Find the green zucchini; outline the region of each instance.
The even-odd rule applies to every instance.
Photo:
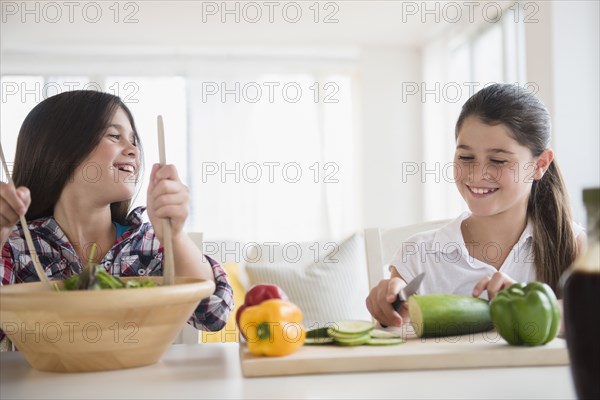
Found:
[[[327,329],[329,328],[325,327],[320,327],[322,328],[318,328],[310,330],[306,332],[306,337],[307,339],[311,339],[328,338]]]
[[[481,299],[468,296],[440,294],[432,294],[428,295],[413,295],[408,298],[408,308],[411,320],[417,336],[426,337],[460,335],[486,331],[493,328],[488,302]]]

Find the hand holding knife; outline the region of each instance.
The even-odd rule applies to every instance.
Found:
[[[420,287],[421,283],[425,276],[425,272],[423,272],[415,277],[415,278],[402,289],[401,289],[392,305],[393,309],[397,312],[400,313],[402,306],[408,299],[412,295],[416,294],[419,287]],[[384,328],[388,327],[382,324],[382,325],[383,329]]]
[[[419,287],[425,275],[425,271],[417,276],[400,291],[392,305],[395,311],[399,313],[403,304],[407,301],[410,296],[416,294]]]

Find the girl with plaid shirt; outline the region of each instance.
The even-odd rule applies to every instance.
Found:
[[[173,165],[153,165],[147,195],[147,207],[139,207],[129,212],[143,162],[143,154],[133,117],[126,105],[117,96],[93,91],[71,91],[45,99],[31,111],[23,123],[18,137],[13,176],[15,187],[0,181],[0,242],[2,253],[0,276],[2,285],[13,284],[38,280],[22,229],[29,229],[42,265],[50,279],[63,279],[80,272],[93,243],[97,245],[94,262],[101,265],[114,276],[162,275],[163,235],[161,219],[170,217],[176,276],[195,277],[216,282],[214,294],[201,301],[189,321],[198,329],[216,331],[223,328],[233,307],[233,295],[226,274],[217,262],[203,255],[183,230],[188,213],[189,195],[187,187],[181,182]],[[28,227],[17,224],[20,215],[25,215]]]

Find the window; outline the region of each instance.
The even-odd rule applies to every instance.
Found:
[[[500,82],[524,85],[523,31],[521,22],[516,23],[512,9],[505,9],[502,20],[495,22],[486,22],[474,27],[457,26],[452,32],[446,33],[425,48],[423,64],[428,67],[424,70],[424,83],[429,89],[439,87],[441,102],[423,101],[424,119],[424,169],[435,172],[424,176],[424,220],[451,219],[467,208],[454,186],[452,165],[455,145],[454,127],[462,106],[469,97],[487,85]]]
[[[348,76],[331,76],[321,80],[310,74],[250,74],[222,80],[200,77],[190,81],[190,148],[195,149],[191,164],[194,205],[193,225],[198,227],[209,226],[211,234],[219,238],[236,237],[248,240],[305,240],[342,235],[356,229],[356,208],[354,191],[356,184],[352,170],[354,166],[354,141],[352,127],[351,84]],[[207,94],[219,91],[215,96]]]
[[[0,119],[0,139],[5,158],[10,172],[12,173],[12,166],[14,162],[14,156],[16,149],[18,134],[22,123],[29,111],[41,100],[41,94],[45,79],[41,76],[3,76],[0,81],[2,89],[2,99],[0,111],[1,118]],[[7,179],[2,168],[0,175],[3,182]]]
[[[13,160],[19,128],[28,112],[38,103],[49,96],[66,90],[81,89],[101,90],[120,96],[133,113],[145,155],[145,171],[142,186],[134,200],[134,206],[146,204],[146,189],[152,164],[158,161],[156,116],[162,113],[165,125],[167,161],[177,167],[180,177],[190,188],[191,197],[190,212],[186,228],[190,231],[202,231],[211,239],[258,241],[308,241],[343,237],[359,228],[355,142],[352,103],[352,79],[348,73],[287,72],[231,74],[224,70],[219,73],[194,75],[185,77],[167,76],[2,76],[2,144],[9,163]]]
[[[503,48],[502,29],[502,25],[498,23],[485,30],[479,35],[472,40],[472,46],[473,50],[472,59],[473,66],[472,75],[472,81],[480,83],[481,86],[491,83],[504,82]]]

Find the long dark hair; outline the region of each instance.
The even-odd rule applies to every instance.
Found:
[[[132,114],[119,97],[106,93],[88,90],[66,92],[50,97],[39,103],[26,117],[19,132],[15,156],[13,178],[16,186],[27,186],[31,193],[31,204],[25,217],[30,220],[53,215],[54,208],[64,187],[73,174],[75,169],[97,146],[115,113],[120,108],[124,110],[132,127],[140,153],[140,166],[143,159],[141,145]],[[122,224],[125,222],[132,200],[111,203],[112,219]]]
[[[556,293],[559,278],[566,268],[570,266],[574,260],[577,252],[576,243],[572,227],[572,219],[567,190],[555,159],[541,178],[533,182],[527,208],[527,216],[533,221],[533,250],[537,279],[547,283]],[[488,125],[503,124],[509,128],[514,139],[520,144],[529,148],[533,156],[537,157],[549,147],[551,136],[551,124],[549,112],[540,100],[524,88],[509,84],[494,84],[479,91],[464,104],[456,125],[455,136],[458,137],[458,133],[465,119],[470,116],[475,116]]]

